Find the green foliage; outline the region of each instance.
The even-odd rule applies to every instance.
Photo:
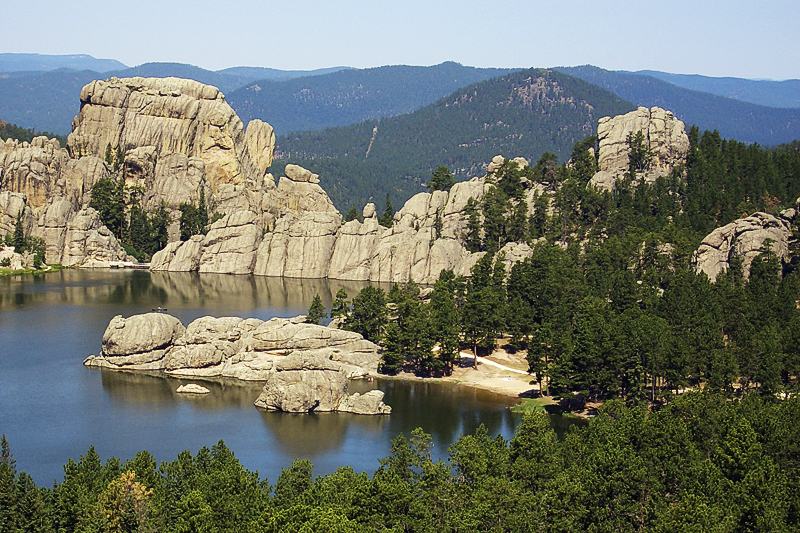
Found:
[[[313,324],[319,324],[321,320],[327,317],[325,311],[325,307],[322,302],[321,297],[317,294],[316,294],[308,310],[305,322]]]
[[[179,209],[181,213],[180,221],[181,241],[189,240],[194,235],[205,235],[208,230],[209,220],[208,213],[205,201],[205,187],[200,187],[198,205],[184,203],[180,204]]]
[[[347,212],[346,216],[345,217],[345,222],[349,222],[355,220],[360,219],[358,209],[354,206],[352,206]]]
[[[379,224],[387,228],[391,228],[393,224],[393,219],[395,212],[391,199],[389,194],[387,193],[386,197],[385,206],[383,213],[378,220]]]
[[[57,139],[62,147],[66,145],[66,136],[54,134],[46,131],[40,132],[36,131],[32,128],[28,129],[0,120],[0,140],[4,141],[8,139],[14,139],[20,142],[31,142],[35,137],[44,136],[48,138],[53,138]]]
[[[629,160],[629,171],[634,172],[642,172],[648,170],[652,164],[653,154],[648,145],[646,144],[643,132],[641,130],[634,133],[629,133],[626,139],[626,143],[629,148],[628,158]]]
[[[16,218],[12,242],[16,253],[23,253],[26,249],[26,241],[23,228],[22,221],[22,215],[23,211],[21,209]]]
[[[350,306],[348,302],[348,293],[343,289],[339,289],[336,294],[331,310],[330,315],[331,319],[342,318],[346,318],[349,314],[350,310]]]
[[[367,286],[361,290],[359,294],[352,299],[352,311],[341,328],[359,333],[368,340],[379,343],[387,323],[387,316],[388,312],[386,295],[382,288]]]
[[[430,191],[449,191],[455,182],[450,171],[446,166],[440,165],[433,171],[432,176],[427,186]]]
[[[491,436],[483,424],[472,434],[461,435],[448,449],[448,462],[432,460],[433,438],[418,428],[391,440],[390,452],[371,477],[343,466],[332,474],[314,477],[312,462],[298,459],[281,472],[273,494],[267,481],[243,468],[223,442],[159,465],[144,451],[126,464],[112,458],[104,463],[94,449],[64,466],[65,477],[51,488],[38,488],[27,474],[18,471],[5,438],[0,441],[0,525],[4,531],[165,531],[188,532],[248,531],[292,532],[439,531],[714,531],[795,531],[800,525],[798,481],[800,477],[800,430],[796,421],[800,413],[800,398],[780,400],[753,392],[734,399],[721,392],[687,392],[653,412],[614,400],[606,402],[587,425],[574,427],[559,441],[544,411],[526,412],[511,441]]]
[[[389,192],[397,202],[404,202],[413,195],[423,191],[434,170],[443,164],[451,169],[456,182],[484,174],[486,163],[499,153],[519,155],[530,161],[538,161],[542,154],[554,154],[565,161],[576,143],[582,141],[602,116],[613,116],[633,110],[635,106],[597,87],[552,70],[530,69],[512,73],[465,87],[432,104],[405,115],[377,120],[368,120],[345,127],[331,128],[323,132],[299,132],[279,136],[276,142],[280,156],[272,168],[279,173],[287,163],[296,163],[325,177],[329,195],[336,206],[343,211],[351,204],[362,205]],[[552,175],[551,163],[545,163],[548,184]],[[541,96],[532,99],[525,96],[533,90]],[[369,158],[363,158],[371,142]]]
[[[92,186],[91,195],[89,206],[97,211],[103,224],[121,241],[124,232],[125,222],[125,215],[126,201],[124,191],[125,185],[124,178],[121,177],[116,180],[109,178],[104,178],[98,181]]]

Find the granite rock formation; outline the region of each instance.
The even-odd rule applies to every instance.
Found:
[[[689,148],[689,142],[683,122],[675,118],[671,112],[655,107],[648,109],[640,106],[636,111],[614,117],[604,117],[599,120],[597,134],[599,145],[598,160],[599,170],[590,181],[596,188],[603,190],[613,190],[616,179],[621,178],[629,169],[629,147],[627,141],[628,135],[643,132],[646,146],[654,155],[649,169],[636,177],[652,183],[659,177],[668,175],[674,167],[685,163]]]
[[[742,267],[745,278],[749,276],[750,266],[753,260],[761,251],[765,241],[770,240],[772,251],[783,261],[789,260],[789,240],[792,235],[792,223],[796,216],[797,210],[793,208],[785,210],[778,216],[759,212],[716,229],[704,238],[694,255],[693,260],[696,269],[706,273],[711,280],[715,281],[718,275],[729,268],[731,259],[736,256],[742,259]]]
[[[112,319],[104,334],[101,355],[88,357],[84,362],[86,366],[117,370],[138,370],[161,371],[176,377],[212,378],[227,377],[250,381],[266,381],[265,390],[256,402],[259,407],[293,412],[326,411],[345,411],[363,414],[389,414],[390,408],[381,401],[383,393],[347,396],[348,379],[376,372],[380,357],[377,346],[356,333],[305,323],[303,316],[292,319],[274,318],[268,321],[230,317],[201,317],[184,327],[175,317],[161,313],[148,313],[127,318],[117,316]]]

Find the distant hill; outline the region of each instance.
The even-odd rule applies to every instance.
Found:
[[[610,71],[591,66],[575,67],[557,67],[559,71],[577,77],[606,89],[625,99],[646,107],[658,106],[670,110],[688,125],[696,125],[702,130],[718,130],[723,137],[747,143],[758,143],[765,146],[772,146],[800,139],[800,109],[772,108],[683,88],[650,76]]]
[[[764,80],[755,80],[727,77],[710,77],[699,75],[676,74],[647,70],[628,73],[653,77],[684,88],[713,94],[765,106],[772,107],[800,108],[800,80],[795,79],[782,81]]]
[[[93,71],[75,71],[60,70],[32,74],[24,77],[0,76],[0,119],[13,123],[25,128],[31,128],[41,131],[49,131],[62,135],[68,135],[71,131],[71,125],[80,108],[79,95],[83,86],[95,79],[108,77]]]
[[[296,131],[319,130],[329,127],[344,126],[371,119],[394,116],[410,112],[432,103],[461,87],[508,73],[509,69],[480,69],[447,62],[432,67],[390,66],[359,70],[355,69],[343,70],[329,74],[282,81],[260,80],[228,94],[228,101],[245,123],[256,117],[268,121],[279,134]]]
[[[217,71],[218,73],[244,77],[253,80],[269,80],[280,81],[309,76],[316,76],[334,73],[343,70],[347,70],[352,67],[334,67],[311,70],[283,70],[260,67],[233,67],[224,69]]]
[[[544,152],[555,153],[563,163],[568,158],[575,143],[595,133],[598,118],[632,111],[635,105],[599,87],[553,70],[532,69],[515,72],[467,86],[432,104],[404,115],[316,132],[300,132],[278,137],[274,173],[280,175],[286,162],[298,163],[320,174],[323,186],[339,209],[343,211],[352,206],[360,207],[372,200],[382,209],[386,194],[390,194],[395,206],[399,206],[412,195],[423,191],[433,169],[442,164],[447,165],[459,180],[483,174],[485,164],[498,153],[510,157],[522,156],[535,163]]]
[[[180,63],[146,63],[135,67],[104,73],[103,79],[113,76],[120,77],[133,77],[137,76],[146,77],[176,77],[193,80],[215,86],[226,94],[252,81],[252,78],[244,76],[211,71],[196,66]]]
[[[70,55],[51,55],[20,53],[0,53],[0,72],[39,71],[47,71],[60,69],[83,70],[91,70],[99,73],[129,68],[118,60],[108,59],[98,59],[91,56],[82,54]]]
[[[63,148],[66,144],[66,137],[54,134],[46,131],[42,132],[23,128],[7,122],[0,120],[0,141],[4,141],[10,138],[23,142],[25,141],[30,142],[34,138],[38,136],[45,136],[49,138],[57,138]]]

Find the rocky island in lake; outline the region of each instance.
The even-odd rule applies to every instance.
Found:
[[[363,394],[347,395],[348,380],[376,372],[380,358],[378,346],[356,333],[304,322],[304,316],[291,319],[276,318],[266,321],[228,317],[201,317],[185,327],[176,317],[163,313],[147,313],[124,318],[118,315],[111,320],[103,336],[101,355],[88,357],[84,362],[85,366],[116,370],[141,371],[161,371],[172,377],[217,378],[232,378],[250,381],[264,381],[266,385],[254,405],[267,409],[298,413],[316,411],[336,411],[363,414],[390,414],[391,408],[383,403],[383,392],[376,390]]]

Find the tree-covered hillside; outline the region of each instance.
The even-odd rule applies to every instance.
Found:
[[[756,80],[728,77],[712,77],[699,75],[675,74],[649,70],[644,70],[630,73],[639,75],[650,76],[684,88],[718,95],[769,107],[800,108],[800,80],[794,79],[778,81],[774,80]]]
[[[747,143],[757,143],[767,146],[773,146],[800,138],[800,108],[773,108],[688,89],[648,76],[610,71],[591,66],[559,67],[558,70],[604,88],[634,103],[647,107],[657,106],[674,112],[676,116],[688,125],[695,125],[704,130],[718,130],[723,137]]]
[[[343,70],[327,75],[299,78],[287,81],[260,80],[228,94],[228,101],[245,123],[255,118],[269,122],[279,135],[304,130],[319,130],[330,127],[345,126],[366,120],[394,116],[410,112],[432,103],[461,87],[507,73],[508,69],[481,69],[449,62],[429,67],[407,66],[387,66],[369,69],[355,69]]]
[[[483,174],[485,164],[498,154],[524,157],[535,162],[546,152],[554,153],[562,161],[568,159],[574,144],[594,133],[599,118],[628,112],[636,106],[600,88],[573,77],[552,70],[530,69],[495,78],[460,89],[431,105],[405,115],[317,132],[304,132],[278,137],[274,173],[280,174],[287,162],[300,164],[321,175],[325,189],[341,211],[374,200],[382,202],[388,192],[398,206],[412,195],[422,191],[433,170],[440,165],[447,165],[459,180]]]
[[[10,138],[23,142],[29,142],[34,138],[38,136],[44,136],[51,138],[55,137],[59,141],[62,146],[66,146],[66,137],[53,134],[49,132],[38,132],[32,129],[26,129],[4,121],[0,119],[0,141],[4,141]]]
[[[752,394],[734,402],[716,393],[692,393],[653,413],[614,402],[607,404],[587,427],[576,428],[559,441],[544,412],[526,414],[511,441],[489,435],[484,425],[473,434],[461,436],[448,450],[448,461],[434,461],[431,436],[419,429],[393,439],[390,452],[372,475],[343,466],[330,475],[315,477],[311,461],[297,458],[276,480],[261,479],[257,472],[247,471],[223,441],[160,464],[145,450],[126,462],[110,457],[104,462],[94,448],[64,466],[65,477],[51,486],[38,487],[14,460],[11,448],[3,435],[0,467],[0,531],[60,532],[313,532],[340,533],[395,532],[487,532],[554,533],[584,531],[625,533],[644,532],[789,532],[800,528],[800,425],[800,400],[793,398],[782,402]]]

